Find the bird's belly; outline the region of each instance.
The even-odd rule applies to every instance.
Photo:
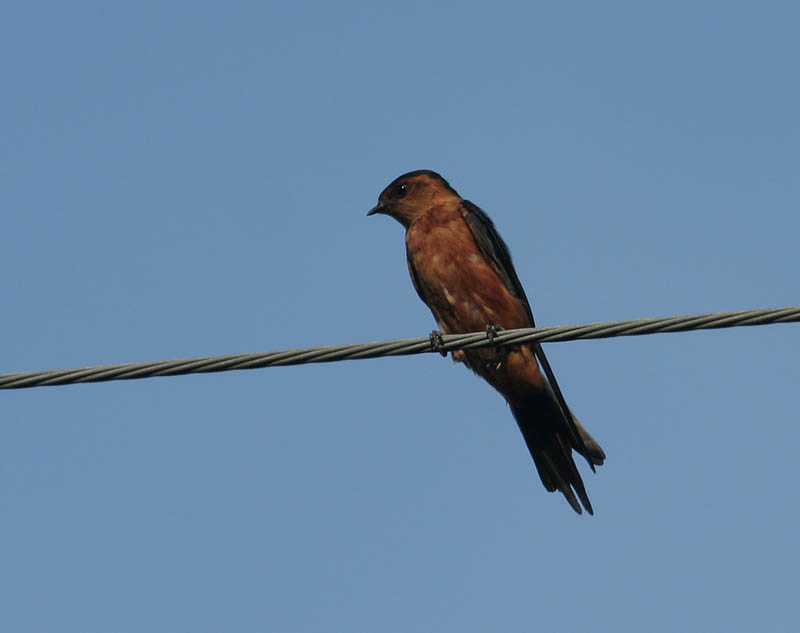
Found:
[[[444,333],[459,333],[485,330],[488,325],[496,325],[506,329],[529,326],[525,308],[519,300],[507,289],[493,269],[479,254],[469,252],[450,257],[445,253],[436,253],[430,259],[430,265],[416,267],[419,275],[420,268],[425,271],[423,283],[435,296],[431,308]]]

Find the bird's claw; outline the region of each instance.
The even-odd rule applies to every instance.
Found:
[[[486,327],[486,331],[487,337],[490,341],[494,341],[494,340],[498,333],[504,329],[500,326],[495,324],[491,324]]]
[[[508,352],[508,348],[500,346],[495,349],[499,360],[494,363],[494,370],[500,370],[503,362],[507,358]],[[487,337],[490,342],[493,342],[496,337],[503,329],[500,325],[492,324],[486,327],[486,331]]]
[[[429,337],[431,349],[434,351],[438,351],[442,356],[447,356],[447,352],[444,348],[444,344],[442,332],[438,330],[433,330]]]

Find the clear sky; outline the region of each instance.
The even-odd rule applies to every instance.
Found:
[[[799,304],[800,6],[795,2],[609,2],[197,3],[28,2],[7,7],[0,22],[0,209],[1,372],[277,349],[427,335],[436,325],[407,278],[402,228],[389,218],[364,216],[388,181],[409,169],[432,168],[491,215],[506,240],[541,325]],[[800,324],[547,345],[567,400],[609,456],[595,476],[580,464],[597,515],[577,517],[561,496],[545,492],[504,400],[465,369],[434,355],[0,393],[0,630],[9,632],[410,631],[796,631],[800,559],[797,461]]]

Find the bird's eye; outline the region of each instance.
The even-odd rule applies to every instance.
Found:
[[[397,198],[401,198],[406,195],[409,186],[405,183],[400,183],[394,187],[393,193],[393,197]]]

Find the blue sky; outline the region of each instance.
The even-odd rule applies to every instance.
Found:
[[[409,169],[432,168],[491,215],[508,244],[541,325],[798,304],[800,95],[797,3],[401,3],[209,4],[146,1],[122,7],[96,2],[16,4],[0,20],[3,96],[0,102],[0,269],[3,372],[266,350],[426,335],[435,325],[407,279],[402,228],[390,219],[364,216],[388,181]],[[467,371],[436,355],[0,393],[0,630],[23,632],[202,631],[793,631],[800,562],[797,455],[800,325],[776,326],[547,345],[547,351],[571,406],[608,453],[596,476],[581,467],[597,515],[577,517],[560,496],[545,493],[504,400]]]

